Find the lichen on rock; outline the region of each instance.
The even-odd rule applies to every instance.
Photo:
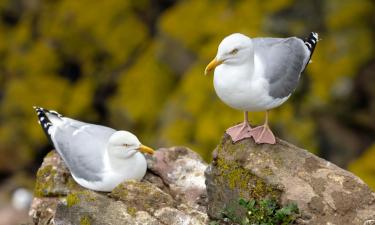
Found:
[[[130,180],[131,181],[126,181],[117,186],[109,195],[111,197],[117,200],[120,200],[126,204],[126,206],[132,208],[129,210],[145,211],[151,213],[153,213],[156,209],[166,207],[173,207],[177,206],[177,204],[172,197],[168,194],[164,192],[157,187],[151,183],[145,182],[141,182]]]
[[[225,135],[214,152],[213,161],[209,166],[195,153],[189,149],[181,147],[165,148],[159,149],[152,158],[148,158],[148,171],[142,181],[127,180],[120,184],[110,193],[97,192],[80,187],[73,180],[63,162],[55,151],[47,155],[38,173],[35,196],[30,212],[36,224],[71,224],[94,225],[98,224],[179,225],[228,224],[222,217],[225,210],[235,212],[233,216],[241,221],[241,216],[251,210],[250,206],[246,212],[238,203],[240,199],[261,204],[270,200],[275,201],[280,210],[291,203],[297,204],[300,214],[292,217],[296,224],[362,225],[367,221],[375,219],[375,195],[364,182],[352,174],[306,151],[280,140],[274,145],[257,145],[250,138],[233,144],[229,136]]]
[[[206,171],[206,181],[208,197],[208,214],[211,218],[219,221],[223,219],[222,212],[226,209],[230,208],[240,214],[245,212],[240,210],[237,203],[240,198],[249,200],[276,199],[281,206],[290,203],[296,203],[301,213],[297,223],[302,224],[356,224],[361,225],[367,220],[375,215],[375,195],[364,182],[349,172],[342,169],[304,150],[280,140],[274,145],[256,145],[252,139],[246,139],[234,144],[228,135],[224,135],[223,139],[214,152],[214,157],[213,161]]]
[[[41,167],[38,171],[36,177],[36,182],[34,190],[34,197],[56,197],[65,196],[72,191],[81,189],[81,187],[75,182],[71,176],[69,171],[62,159],[58,155],[55,151],[51,151],[45,158]]]
[[[198,225],[207,223],[208,218],[202,203],[200,196],[205,196],[204,171],[207,166],[197,154],[186,148],[181,147],[160,149],[157,154],[159,158],[151,159],[150,168],[143,181],[126,180],[118,186],[109,194],[84,189],[75,183],[61,158],[54,151],[47,155],[38,173],[34,202],[30,213],[34,218],[35,224],[78,224],[82,225],[109,224],[123,224],[156,225],[173,224],[177,225],[184,224]],[[194,176],[197,182],[186,183],[185,179],[189,179]]]

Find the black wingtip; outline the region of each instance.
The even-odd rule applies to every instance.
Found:
[[[319,36],[318,33],[314,32],[311,32],[309,36],[304,40],[304,42],[308,49],[310,50],[311,54],[312,55],[317,44],[319,40]]]
[[[35,110],[38,117],[38,121],[41,126],[43,130],[50,139],[50,137],[49,128],[53,125],[46,114],[49,111],[37,106],[33,106],[33,107]]]

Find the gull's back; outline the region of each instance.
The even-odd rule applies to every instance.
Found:
[[[253,38],[254,53],[263,63],[264,71],[266,79],[268,79],[270,87],[269,96],[276,98],[283,98],[288,96],[296,89],[300,75],[306,67],[310,59],[318,41],[318,37],[316,33],[311,33],[309,37],[304,41],[301,39],[296,37],[284,38]]]
[[[114,129],[98,125],[86,123],[65,117],[55,112],[36,107],[36,109],[40,123],[45,132],[52,142],[56,149],[67,165],[67,166],[74,177],[90,181],[99,181],[102,179],[100,175],[104,166],[104,154],[106,150],[108,141],[110,137],[115,131]]]

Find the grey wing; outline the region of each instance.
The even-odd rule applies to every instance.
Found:
[[[72,174],[76,177],[91,181],[97,181],[101,180],[100,173],[104,167],[103,157],[107,146],[107,143],[110,137],[115,131],[114,129],[97,125],[85,123],[64,117],[64,123],[57,127],[52,139],[56,149],[66,163]]]
[[[275,98],[282,98],[291,94],[297,86],[300,75],[306,66],[310,58],[310,52],[302,40],[295,37],[289,38],[257,38],[253,39],[255,55],[259,57],[262,62],[265,69],[265,75],[270,84],[269,89],[270,87],[269,95]]]

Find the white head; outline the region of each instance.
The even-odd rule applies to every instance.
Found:
[[[116,132],[112,134],[109,140],[108,145],[108,150],[110,155],[115,157],[122,158],[128,158],[133,157],[135,153],[140,152],[152,154],[154,153],[154,150],[146,146],[142,145],[136,136],[131,133],[127,131],[116,131]]]
[[[253,46],[251,38],[239,33],[234,33],[224,38],[219,45],[216,57],[208,65],[205,70],[205,74],[213,70],[213,69],[221,64],[234,65],[240,65],[252,59],[253,59]]]

